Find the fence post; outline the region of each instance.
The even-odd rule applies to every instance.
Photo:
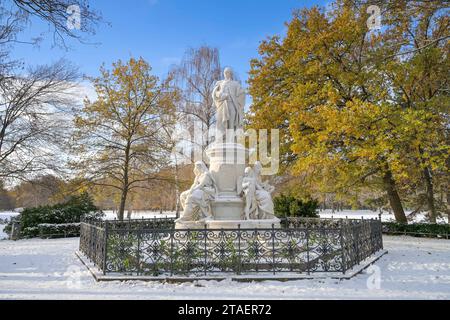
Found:
[[[340,239],[341,253],[342,267],[342,271],[344,275],[346,271],[345,248],[344,239],[344,232],[343,230],[344,226],[342,218],[340,221]]]
[[[258,263],[260,258],[259,251],[254,249],[258,249],[257,245],[259,244],[258,242],[258,238],[259,232],[258,234],[258,230],[255,226],[254,233],[254,240],[255,247],[251,249],[253,250],[255,250],[255,270],[257,272],[259,272],[259,263]]]
[[[274,276],[276,274],[275,261],[275,226],[276,225],[272,224],[272,231],[271,235],[272,239],[272,254],[273,272]]]
[[[329,244],[332,245],[332,243],[327,234],[333,232],[331,229],[326,229],[326,225],[321,223],[319,226],[320,230],[321,238],[322,245],[324,243],[323,249],[324,257],[327,257],[329,252],[327,249]],[[330,265],[327,260],[326,263],[324,260],[324,269],[327,273],[329,271],[329,267]]]
[[[137,275],[139,276],[141,273],[140,253],[141,237],[141,230],[137,230],[137,253],[136,251],[137,259]]]
[[[12,227],[10,237],[11,240],[15,241],[20,239],[21,235],[20,236],[21,230],[21,228],[20,223],[15,221],[15,222],[12,223]]]
[[[356,248],[357,264],[359,265],[361,261],[360,250],[361,229],[362,227],[360,222],[358,222],[357,226],[356,224],[355,233],[356,234],[355,239]]]
[[[109,225],[107,221],[105,221],[104,237],[103,242],[104,249],[103,264],[102,269],[103,267],[103,275],[107,274],[106,273],[107,263],[107,255],[108,239]]]
[[[94,234],[93,226],[91,225],[89,225],[89,259],[93,262],[95,263],[96,261],[95,257],[96,258],[95,254],[96,254],[95,248],[96,244],[98,241],[98,234],[96,233]]]
[[[380,243],[379,241],[380,246],[380,250],[383,249],[384,249],[383,238],[383,228],[381,219],[380,218],[379,225],[379,235]]]
[[[204,235],[204,271],[205,277],[207,274],[207,251],[208,253],[207,246],[207,224],[204,225],[204,231],[203,229]]]
[[[237,274],[240,275],[241,273],[242,264],[241,249],[241,226],[242,225],[238,224],[238,259]]]
[[[173,264],[174,264],[173,260],[174,250],[173,245],[174,231],[173,229],[169,231],[170,237],[170,275],[173,276]]]
[[[309,228],[307,227],[305,228],[306,242],[307,260],[307,274],[310,275],[310,257],[309,252],[310,250],[309,245],[309,241],[310,235]]]

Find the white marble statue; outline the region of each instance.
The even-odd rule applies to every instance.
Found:
[[[275,188],[267,183],[262,181],[261,173],[262,169],[261,162],[257,161],[254,166],[254,172],[256,183],[256,187],[255,196],[258,207],[258,219],[274,219],[275,217],[274,210],[274,206],[271,194]]]
[[[247,159],[249,151],[239,138],[241,130],[243,131],[244,110],[246,94],[239,82],[233,79],[233,74],[231,68],[224,68],[224,80],[219,81],[215,84],[212,96],[214,106],[217,110],[216,141],[208,146],[205,152],[209,159],[209,170],[203,162],[196,162],[194,171],[196,179],[190,189],[182,193],[180,197],[181,205],[183,210],[180,218],[176,220],[175,228],[179,230],[207,228],[213,230],[243,228],[256,229],[281,228],[280,220],[274,216],[274,207],[271,194],[275,188],[262,181],[261,174],[262,167],[260,163],[256,163],[254,167],[248,167]]]
[[[225,68],[224,73],[225,79],[217,82],[213,91],[213,98],[214,104],[217,110],[216,116],[217,120],[217,132],[223,136],[226,132],[227,129],[234,129],[234,130],[243,128],[244,111],[245,101],[245,92],[239,83],[233,79],[232,68]]]
[[[256,199],[256,179],[254,175],[253,169],[248,166],[245,170],[244,176],[242,180],[242,193],[244,197],[245,203],[244,215],[246,220],[255,219],[258,215],[258,205]]]
[[[194,171],[195,175],[195,180],[191,188],[180,195],[180,200],[183,210],[180,218],[176,220],[177,223],[184,222],[189,222],[205,220],[212,218],[210,202],[215,199],[217,192],[215,181],[204,162],[200,161],[195,163]]]
[[[261,176],[262,166],[260,162],[256,162],[253,169],[249,167],[246,167],[244,176],[242,180],[242,193],[245,203],[244,215],[246,220],[260,220],[275,219],[273,202],[271,194],[274,190],[274,187],[269,185],[267,182],[263,182]]]

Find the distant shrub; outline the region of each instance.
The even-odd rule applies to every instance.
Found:
[[[104,216],[103,212],[94,205],[93,200],[86,192],[78,196],[72,196],[67,202],[51,206],[41,206],[33,208],[27,208],[18,216],[13,218],[9,224],[5,227],[4,231],[9,234],[13,222],[19,222],[20,224],[22,237],[35,237],[39,236],[40,232],[45,232],[49,231],[48,225],[55,225],[79,223],[83,217],[96,220],[100,219]],[[56,230],[59,228],[51,227],[52,230]],[[40,228],[41,225],[45,226]]]
[[[441,237],[445,238],[449,237],[450,233],[450,224],[427,224],[423,223],[405,224],[394,222],[382,222],[383,233],[388,234],[395,234],[399,235],[403,234],[412,236],[423,237]]]
[[[287,217],[308,217],[315,218],[319,217],[318,212],[319,205],[317,200],[313,199],[304,200],[296,198],[292,196],[287,196],[282,194],[279,196],[274,198],[274,205],[275,215],[280,218]]]

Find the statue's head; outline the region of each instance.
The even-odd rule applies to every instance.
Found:
[[[256,161],[254,165],[254,170],[257,175],[261,174],[262,169],[262,165],[260,161]]]
[[[194,166],[194,172],[196,175],[201,174],[208,171],[208,169],[204,162],[202,161],[197,161]]]
[[[224,76],[226,80],[233,80],[233,71],[230,67],[226,67],[224,70]]]
[[[254,173],[253,174],[253,169],[250,167],[246,167],[244,173],[245,177],[253,177]]]

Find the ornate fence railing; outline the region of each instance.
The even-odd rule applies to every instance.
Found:
[[[381,222],[377,220],[331,220],[290,218],[283,221],[282,228],[260,229],[225,229],[175,230],[173,219],[156,219],[123,221],[83,222],[81,228],[80,249],[104,274],[115,273],[143,276],[201,275],[222,274],[280,273],[289,272],[299,273],[336,272],[343,273],[383,248]]]

